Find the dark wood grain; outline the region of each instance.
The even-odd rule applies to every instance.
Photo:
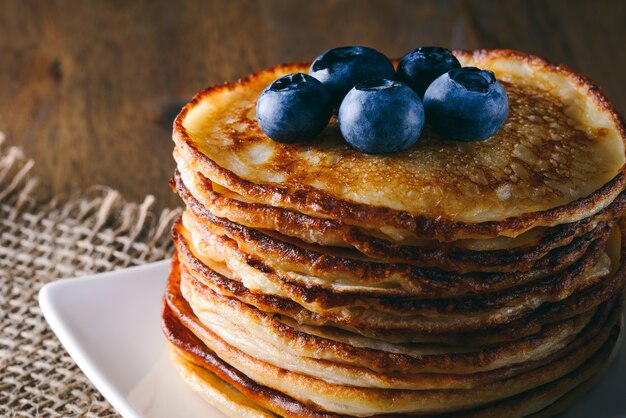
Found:
[[[518,1],[366,1],[332,0],[311,2],[282,0],[236,1],[44,1],[0,0],[0,131],[7,133],[9,143],[21,146],[36,162],[36,170],[48,195],[65,193],[94,184],[105,184],[120,190],[129,199],[138,200],[148,193],[156,195],[160,208],[179,204],[166,185],[174,167],[171,157],[170,123],[180,104],[206,85],[233,79],[280,62],[309,60],[328,47],[362,43],[396,57],[419,45],[438,45],[464,49],[505,47],[531,52],[568,65],[598,81],[621,112],[626,110],[626,85],[624,81],[626,29],[626,1]]]

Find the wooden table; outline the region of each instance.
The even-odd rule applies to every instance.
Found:
[[[395,58],[417,46],[438,45],[453,48],[511,48],[534,53],[568,65],[597,81],[622,113],[626,110],[626,53],[626,1],[519,0],[497,1],[365,1],[353,0],[302,1],[274,0],[244,1],[40,1],[0,0],[0,131],[7,133],[8,143],[21,146],[36,163],[35,169],[48,194],[68,193],[93,184],[104,184],[120,190],[128,199],[141,200],[147,192],[156,195],[160,207],[176,206],[179,199],[170,192],[166,182],[175,168],[171,157],[170,122],[182,104],[204,86],[234,79],[280,62],[310,60],[325,49],[339,45],[360,44],[376,48]]]

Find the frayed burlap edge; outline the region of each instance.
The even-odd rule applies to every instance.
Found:
[[[44,284],[59,278],[112,270],[159,260],[168,256],[172,249],[169,230],[171,224],[181,210],[163,210],[159,215],[151,211],[155,197],[149,196],[140,204],[127,202],[116,191],[106,187],[96,186],[75,195],[43,202],[33,198],[38,182],[31,173],[34,162],[24,156],[19,148],[4,146],[4,136],[0,131],[0,416],[39,417],[105,417],[118,416],[116,412],[80,371],[48,327],[38,307],[37,293]]]

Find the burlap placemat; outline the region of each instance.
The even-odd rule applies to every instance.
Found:
[[[105,187],[95,187],[65,199],[42,202],[32,197],[38,181],[30,173],[34,161],[25,158],[19,148],[3,146],[4,135],[0,132],[0,417],[107,417],[119,416],[76,366],[47,325],[38,306],[37,293],[44,284],[59,278],[107,271],[159,260],[169,255],[172,249],[169,226],[180,210],[165,210],[158,215],[149,210],[155,199],[150,195],[140,204],[125,202],[117,192]]]

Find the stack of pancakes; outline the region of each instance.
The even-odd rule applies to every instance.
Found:
[[[514,51],[455,52],[462,64],[492,70],[508,92],[509,117],[498,133],[483,142],[463,143],[441,139],[427,129],[414,147],[402,153],[369,156],[352,149],[342,140],[334,120],[321,136],[307,143],[279,144],[263,134],[255,119],[255,101],[264,87],[280,76],[309,69],[305,64],[280,66],[200,93],[179,113],[174,129],[176,172],[172,184],[187,206],[173,231],[176,248],[162,311],[162,325],[176,366],[185,381],[229,416],[511,416],[550,416],[572,403],[608,365],[619,344],[626,270],[620,218],[626,207],[625,131],[623,122],[594,84],[567,69]]]

